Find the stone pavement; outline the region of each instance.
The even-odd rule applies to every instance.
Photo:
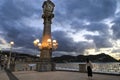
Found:
[[[30,71],[26,71],[12,72],[12,73],[8,71],[7,70],[5,74],[5,71],[0,71],[0,80],[88,80],[87,75],[86,73],[75,72],[61,71],[46,72],[42,72]],[[109,75],[103,74],[93,74],[93,80],[120,80],[120,76]]]
[[[0,80],[9,80],[9,79],[5,71],[4,70],[0,70]]]
[[[29,71],[26,72],[24,71],[20,72],[13,72],[14,75],[20,80],[88,80],[87,75],[86,73],[74,72],[59,71],[47,72],[43,72]],[[120,80],[120,76],[108,75],[104,75],[106,74],[102,75],[104,74],[93,74],[93,80]]]

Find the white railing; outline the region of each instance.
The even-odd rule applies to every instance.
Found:
[[[114,74],[120,74],[120,63],[94,63],[93,66],[94,67],[93,70],[94,72],[107,73],[114,73],[112,74],[116,73]]]
[[[75,63],[57,63],[56,66],[56,70],[68,70],[79,71],[79,64]]]
[[[120,63],[93,63],[93,72],[106,73],[119,74],[120,74]],[[84,63],[57,63],[56,66],[56,70],[68,70],[79,71],[79,64],[86,64]]]

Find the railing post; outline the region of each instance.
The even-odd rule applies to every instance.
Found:
[[[79,64],[79,72],[86,72],[86,64]]]

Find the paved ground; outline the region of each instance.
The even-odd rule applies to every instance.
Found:
[[[0,70],[0,80],[9,80],[8,76],[7,76],[5,71],[4,70]]]
[[[0,80],[88,80],[87,75],[86,73],[74,72],[59,71],[47,72],[41,72],[31,71],[27,71],[13,72],[12,73],[8,71],[0,71]],[[120,80],[120,76],[109,75],[97,74],[93,74],[93,80]]]
[[[87,75],[86,73],[74,72],[59,71],[49,72],[38,72],[32,71],[28,71],[26,72],[16,72],[12,73],[19,79],[17,80],[88,80]],[[97,74],[93,74],[94,76],[93,75],[93,80],[120,80],[120,76],[107,75]]]

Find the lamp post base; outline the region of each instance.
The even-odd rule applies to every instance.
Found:
[[[47,62],[41,62],[37,63],[37,67],[36,65],[37,69],[36,67],[37,71],[41,72],[54,71],[55,71],[55,63]]]

